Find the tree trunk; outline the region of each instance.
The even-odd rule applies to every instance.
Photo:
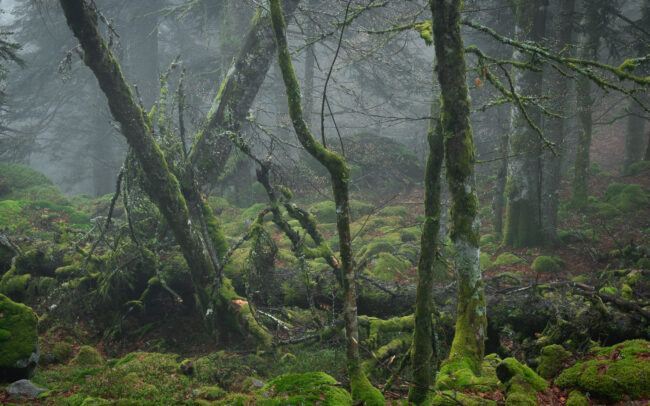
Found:
[[[351,243],[349,201],[348,185],[350,172],[345,159],[336,153],[328,150],[321,144],[316,141],[303,118],[300,89],[294,71],[286,38],[286,26],[279,0],[271,0],[271,13],[273,28],[278,49],[278,60],[286,90],[290,116],[298,139],[307,152],[320,162],[330,172],[334,199],[336,206],[340,256],[341,260],[342,282],[344,301],[344,319],[346,331],[346,357],[352,395],[355,400],[364,400],[367,405],[383,405],[385,400],[379,391],[370,384],[360,366],[358,324],[355,289],[356,285]]]
[[[508,164],[507,206],[504,243],[516,247],[528,246],[540,243],[542,239],[540,219],[541,215],[541,145],[538,134],[530,127],[523,114],[517,106],[513,105],[510,142],[510,149],[512,156]],[[547,0],[517,1],[516,18],[516,35],[518,40],[541,41],[545,32]],[[539,73],[518,70],[515,76],[516,91],[522,95],[528,96],[541,94],[541,78]],[[529,108],[528,113],[533,122],[539,123],[541,118],[539,110]],[[513,57],[516,61],[527,62],[528,57],[519,51],[515,51]]]
[[[558,241],[557,233],[558,221],[557,215],[559,203],[559,192],[561,177],[562,162],[565,149],[565,131],[568,127],[564,119],[544,117],[545,124],[544,128],[548,140],[558,145],[557,151],[544,150],[542,157],[541,210],[541,228],[544,246],[554,246]],[[574,13],[575,15],[575,0],[566,0],[562,2],[558,17],[553,18],[554,24],[552,31],[557,40],[557,50],[561,51],[565,46],[572,43]],[[553,69],[548,68],[545,72],[546,79],[547,93],[556,96],[554,102],[554,108],[562,114],[568,115],[570,102],[568,93],[564,91],[568,86],[568,78]]]
[[[579,125],[575,165],[575,173],[574,177],[572,202],[575,207],[583,207],[587,204],[588,190],[588,170],[590,163],[590,149],[592,137],[592,107],[593,101],[591,95],[591,82],[589,78],[581,75],[577,81],[576,88],[578,107],[578,117]],[[582,59],[587,59],[596,60],[599,42],[599,33],[596,32],[598,25],[598,13],[596,7],[589,4],[583,1],[583,10],[585,14],[584,20],[585,26],[585,37],[582,55]]]
[[[460,23],[461,0],[432,0],[431,5],[433,16],[433,32],[442,102],[441,119],[444,141],[444,150],[446,161],[446,175],[452,197],[452,218],[451,237],[456,252],[455,265],[458,293],[456,329],[447,365],[459,361],[478,375],[481,370],[481,364],[484,353],[484,340],[487,324],[486,318],[485,295],[479,262],[479,224],[477,216],[478,202],[474,176],[474,165],[475,161],[472,129],[469,122],[470,108],[468,89],[466,82],[466,68]]]
[[[425,215],[421,239],[421,246],[417,272],[418,276],[415,304],[415,325],[411,355],[411,362],[413,370],[413,382],[408,395],[408,401],[417,404],[422,404],[428,397],[436,363],[435,354],[438,347],[435,337],[432,315],[435,309],[433,298],[434,269],[436,261],[441,261],[438,252],[438,235],[440,227],[441,203],[441,170],[444,157],[443,136],[440,118],[440,105],[438,97],[432,95],[431,110],[431,117],[439,117],[430,121],[427,136],[429,151],[425,172],[425,197],[424,201]]]
[[[195,141],[190,154],[190,160],[195,167],[200,178],[207,181],[217,179],[225,164],[232,148],[228,133],[238,133],[241,124],[246,118],[274,57],[276,46],[272,30],[270,17],[267,11],[260,7],[251,21],[251,26],[244,39],[239,52],[220,87],[219,91]],[[283,6],[287,15],[293,14],[300,0],[283,0]]]
[[[499,140],[499,152],[501,157],[493,194],[492,210],[494,231],[500,235],[502,235],[503,229],[503,212],[505,205],[505,200],[504,196],[507,180],[507,175],[509,148],[509,129],[501,129],[502,133]],[[503,115],[504,108],[499,107],[499,116]]]
[[[645,132],[646,120],[644,116],[645,112],[642,106],[631,98],[629,101],[629,111],[630,115],[627,122],[625,142],[625,153],[623,167],[623,171],[626,175],[628,173],[631,165],[644,159],[644,143],[648,137]]]

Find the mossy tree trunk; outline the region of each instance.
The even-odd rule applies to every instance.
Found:
[[[564,156],[565,134],[568,130],[568,124],[564,119],[544,117],[544,128],[548,140],[559,146],[556,150],[545,149],[542,156],[541,205],[541,222],[542,239],[545,246],[551,246],[558,243],[557,229],[558,223],[559,192],[561,179],[562,161]],[[566,0],[561,3],[558,15],[553,18],[552,31],[558,52],[562,51],[565,47],[573,42],[573,24],[575,16],[575,0]],[[549,91],[545,92],[551,95],[554,107],[560,114],[569,115],[569,106],[570,102],[569,95],[565,90],[569,85],[569,78],[550,68],[545,68],[545,85]]]
[[[338,154],[328,150],[321,144],[315,140],[304,119],[302,109],[300,88],[294,70],[286,37],[286,26],[279,0],[270,0],[271,14],[274,33],[278,50],[278,60],[286,90],[290,118],[299,141],[306,151],[316,159],[327,169],[330,174],[334,199],[336,207],[340,257],[341,261],[342,283],[344,299],[344,319],[346,331],[346,357],[352,395],[354,399],[363,400],[369,405],[382,405],[386,402],[380,392],[371,385],[361,368],[359,350],[358,323],[356,301],[356,285],[351,243],[349,199],[348,184],[350,180],[350,171],[345,159]]]
[[[504,244],[518,247],[539,244],[542,240],[541,225],[541,144],[538,134],[529,125],[523,114],[517,106],[513,106],[512,113],[510,144],[511,158],[508,163],[508,183],[506,187],[507,203]],[[530,40],[540,42],[545,32],[547,0],[516,0],[516,36],[519,41]],[[517,70],[515,74],[515,86],[518,93],[527,96],[541,94],[541,73]],[[541,116],[538,110],[529,109],[528,114],[533,122],[539,123]],[[513,57],[516,61],[527,63],[527,56],[519,51],[515,51]]]
[[[192,216],[178,180],[170,170],[164,155],[154,139],[152,132],[153,128],[134,99],[131,91],[122,74],[120,66],[98,31],[97,17],[84,0],[60,0],[68,25],[78,39],[84,52],[84,63],[93,71],[107,100],[114,119],[120,123],[122,131],[144,173],[144,189],[163,215],[174,235],[188,264],[199,310],[209,331],[216,336],[224,321],[238,323],[229,327],[247,329],[266,345],[270,345],[270,338],[254,322],[248,305],[233,306],[233,299],[239,299],[228,280],[220,284],[215,261],[210,256],[205,242],[193,225]],[[213,244],[224,250],[218,245],[226,242],[208,206],[203,204],[195,210],[203,212],[201,218],[207,223],[205,228]],[[189,191],[192,200],[199,201],[196,187],[189,187],[185,191]]]
[[[457,316],[456,327],[448,361],[460,360],[476,374],[480,374],[481,364],[484,353],[484,338],[487,326],[485,296],[479,261],[478,201],[474,175],[474,166],[475,160],[472,129],[469,122],[470,108],[469,95],[466,80],[466,67],[463,42],[460,27],[460,13],[462,6],[460,0],[432,0],[434,45],[438,64],[437,72],[441,90],[441,121],[444,139],[444,149],[446,165],[446,175],[452,197],[452,216],[451,237],[456,252],[455,267],[458,291]]]
[[[588,190],[588,170],[590,163],[590,150],[592,138],[592,129],[593,125],[592,116],[592,109],[593,101],[591,95],[591,83],[590,79],[584,76],[580,76],[577,81],[576,87],[578,110],[578,118],[579,126],[576,150],[575,169],[572,202],[576,207],[582,207],[587,204]],[[597,31],[599,28],[599,15],[597,6],[584,1],[582,7],[584,15],[584,42],[582,50],[582,58],[587,59],[596,60],[598,52],[599,38],[599,34]]]
[[[415,323],[411,353],[411,363],[413,371],[413,382],[408,395],[408,400],[416,404],[421,404],[427,400],[429,394],[433,376],[433,369],[436,363],[435,355],[437,351],[432,315],[435,309],[433,298],[434,266],[436,261],[441,261],[439,254],[438,234],[440,227],[441,203],[441,171],[444,153],[442,126],[440,120],[440,103],[437,97],[433,96],[431,104],[431,117],[438,117],[429,122],[427,137],[429,148],[425,172],[425,196],[424,200],[425,218],[422,231],[420,253],[417,272],[418,278],[416,290]]]

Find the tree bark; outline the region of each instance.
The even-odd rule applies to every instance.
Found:
[[[578,114],[579,128],[575,164],[575,171],[573,185],[573,191],[572,202],[575,207],[582,207],[587,204],[588,190],[588,170],[590,163],[590,149],[592,137],[592,109],[593,101],[591,95],[591,82],[589,78],[580,75],[577,81],[576,87],[578,107]],[[582,9],[585,14],[584,28],[585,34],[582,57],[584,59],[588,59],[595,60],[598,53],[599,37],[598,28],[598,14],[597,7],[583,1]]]
[[[350,179],[350,172],[345,159],[336,153],[328,150],[321,144],[315,140],[304,119],[302,109],[300,88],[294,70],[286,38],[286,26],[279,0],[271,0],[271,13],[274,35],[277,42],[278,60],[286,90],[289,112],[297,136],[304,149],[322,164],[330,174],[337,215],[337,225],[341,263],[344,310],[343,309],[346,332],[346,356],[352,396],[356,400],[364,400],[367,405],[383,405],[385,400],[379,391],[371,385],[360,367],[358,324],[356,301],[356,285],[351,243],[348,183]]]
[[[276,46],[272,30],[270,14],[260,6],[250,23],[251,27],[248,31],[239,52],[225,78],[190,152],[190,160],[202,180],[216,179],[223,169],[232,148],[228,133],[238,133],[241,124],[246,118],[274,57]],[[283,0],[283,7],[288,16],[293,14],[300,0]]]
[[[433,297],[434,268],[437,261],[441,261],[439,254],[438,234],[440,227],[441,203],[441,171],[444,155],[443,134],[440,119],[440,103],[437,97],[433,95],[431,105],[431,117],[438,117],[429,121],[429,129],[427,135],[429,150],[425,172],[425,197],[424,201],[425,215],[421,239],[421,246],[417,272],[418,276],[415,304],[415,327],[411,355],[411,362],[413,370],[413,382],[408,395],[408,401],[417,404],[421,404],[426,401],[430,391],[434,369],[437,363],[435,357],[439,345],[436,341],[432,318],[435,308]]]
[[[507,205],[504,244],[516,247],[528,246],[540,243],[542,239],[540,219],[541,215],[541,145],[538,134],[530,127],[523,114],[517,106],[513,106],[511,127],[510,146],[512,157],[508,164]],[[519,0],[516,6],[516,36],[518,40],[541,41],[545,33],[546,13],[548,0],[537,0],[527,1]],[[540,95],[542,90],[540,73],[517,70],[515,77],[516,91],[522,95]],[[529,109],[528,114],[533,122],[540,123],[541,115],[538,110]],[[527,62],[527,57],[519,51],[515,51],[513,57],[516,61]]]
[[[565,133],[568,129],[568,124],[564,119],[544,117],[544,127],[548,140],[559,146],[556,151],[544,150],[542,155],[541,210],[541,223],[542,239],[545,246],[549,247],[558,243],[557,231],[558,223],[559,192],[561,176],[562,162],[565,152]],[[567,45],[572,43],[573,31],[573,24],[575,12],[575,0],[564,0],[561,5],[558,16],[553,18],[554,25],[552,31],[556,39],[558,53]],[[547,68],[544,74],[548,94],[557,95],[554,99],[555,110],[568,115],[570,101],[568,93],[564,91],[568,86],[568,78],[553,69]]]
[[[460,0],[432,0],[431,5],[433,16],[433,32],[442,102],[441,119],[444,141],[444,150],[447,170],[446,175],[452,197],[452,218],[451,237],[456,252],[455,265],[458,293],[456,329],[447,364],[460,361],[476,374],[480,374],[484,350],[484,338],[487,326],[485,296],[479,260],[479,224],[477,216],[478,201],[474,175],[474,165],[475,161],[472,129],[469,120],[470,110],[469,95],[466,80],[466,67],[463,42],[460,27],[460,13],[462,6]]]

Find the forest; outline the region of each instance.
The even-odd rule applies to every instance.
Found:
[[[447,406],[606,405],[649,405],[650,388],[650,1],[636,0],[0,0],[0,404],[47,405],[443,405]]]

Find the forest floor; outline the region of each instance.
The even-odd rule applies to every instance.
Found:
[[[108,404],[117,399],[132,399],[132,404],[256,404],[269,395],[267,386],[262,385],[285,373],[325,372],[337,379],[336,387],[346,387],[342,336],[320,342],[281,346],[270,352],[256,350],[236,337],[217,342],[206,334],[196,313],[159,292],[146,305],[152,314],[139,313],[131,308],[116,312],[88,293],[101,279],[84,288],[84,278],[72,279],[62,283],[75,296],[69,303],[99,303],[98,308],[52,310],[63,303],[24,284],[24,298],[40,317],[41,366],[32,382],[49,389],[43,397],[30,401],[11,398],[0,390],[1,404]],[[520,284],[501,284],[499,290],[530,286],[548,286],[565,281],[591,284],[602,291],[624,294],[624,278],[641,271],[643,262],[630,262],[627,251],[641,250],[644,259],[650,242],[650,204],[646,203],[650,186],[650,169],[631,176],[614,176],[595,170],[591,179],[589,208],[575,210],[569,205],[570,180],[563,180],[559,216],[560,243],[553,248],[531,247],[516,249],[500,246],[500,237],[491,234],[490,204],[493,179],[479,177],[480,209],[484,278],[493,279],[508,273]],[[362,201],[366,196],[358,194],[357,213],[352,226],[358,256],[369,260],[364,274],[389,290],[413,291],[420,225],[423,214],[423,190],[414,187],[373,202]],[[325,265],[313,263],[312,286],[317,309],[309,313],[299,279],[289,271],[294,264],[281,232],[270,230],[279,250],[274,261],[279,281],[260,280],[282,293],[279,298],[267,297],[259,308],[284,319],[292,330],[284,331],[276,324],[276,338],[285,339],[329,320],[337,309],[336,295]],[[60,242],[68,236],[61,228],[77,213],[54,206],[20,203],[26,229],[15,230],[16,243],[39,247],[48,237]],[[379,389],[398,364],[380,351],[410,334],[406,324],[394,330],[379,328],[379,333],[363,332],[364,357],[369,363],[380,354],[369,374]],[[385,318],[410,314],[410,305],[393,300],[389,294],[370,292],[370,286],[361,281],[360,308],[372,309],[370,315]],[[226,232],[235,236],[246,231],[248,219],[265,205],[259,204],[247,209],[219,207]],[[538,405],[564,405],[577,384],[557,384],[557,374],[547,378],[548,387],[535,393]],[[508,394],[503,384],[463,388],[456,391],[504,406]],[[321,224],[323,235],[334,248],[337,238],[328,204],[296,200],[310,207]],[[543,336],[541,330],[523,339],[513,333],[500,336],[505,355],[526,354],[534,340]],[[633,400],[624,393],[616,398],[591,397],[586,404],[647,405],[647,394]],[[408,388],[407,379],[399,379],[385,394],[391,404],[404,404]],[[105,210],[109,197],[96,200],[84,199],[74,202],[75,209],[93,216],[93,210]],[[177,253],[163,248],[161,256],[171,279],[178,270]],[[582,349],[563,362],[564,369],[579,361],[600,360],[602,356]],[[228,275],[239,290],[253,289],[251,276],[238,271]],[[535,271],[532,265],[539,256],[552,257],[556,267]],[[77,357],[89,343],[100,357],[89,362]],[[619,271],[622,279],[597,282],[602,272]],[[648,369],[650,347],[633,355]],[[648,309],[646,291],[634,290],[636,302]],[[129,265],[122,255],[112,275]],[[451,307],[446,299],[436,298],[444,313]],[[139,280],[131,278],[115,286],[138,285]],[[446,278],[437,288],[449,287],[450,269]],[[244,264],[247,257],[243,254],[233,259]],[[39,283],[48,277],[30,277]],[[650,334],[645,320],[645,339]],[[178,289],[185,289],[180,276]],[[4,277],[3,293],[9,288]],[[466,402],[460,398],[448,404]],[[599,378],[609,367],[598,371]]]

